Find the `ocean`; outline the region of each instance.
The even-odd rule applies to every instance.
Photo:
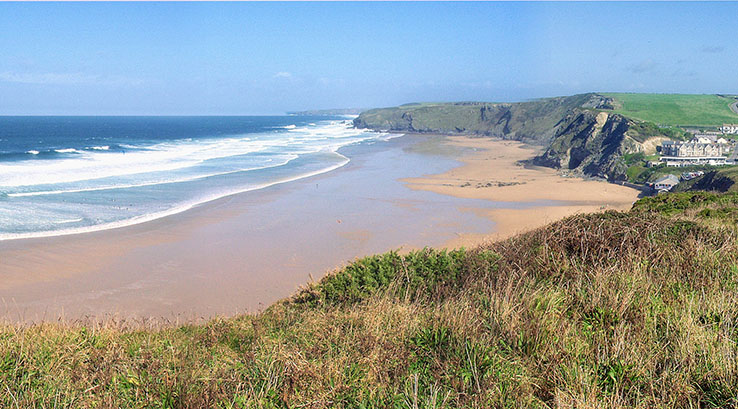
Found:
[[[351,159],[339,152],[340,147],[389,139],[389,134],[353,128],[350,118],[317,116],[245,116],[241,117],[0,117],[0,240],[50,236],[85,232],[125,226],[148,221],[184,211],[200,204],[233,194],[255,190],[331,171],[347,164]]]

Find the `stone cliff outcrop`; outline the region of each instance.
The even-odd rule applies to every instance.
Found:
[[[460,134],[483,136],[490,136],[544,145],[548,143],[556,133],[561,119],[574,109],[587,106],[592,109],[605,109],[612,105],[612,99],[595,94],[581,94],[567,97],[548,98],[518,103],[488,103],[474,102],[427,104],[408,104],[397,107],[375,109],[363,112],[354,122],[355,127],[388,131],[429,133]]]

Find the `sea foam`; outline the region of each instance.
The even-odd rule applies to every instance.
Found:
[[[355,129],[348,120],[314,121],[295,124],[263,127],[261,132],[232,133],[209,137],[188,137],[158,141],[154,138],[117,140],[113,143],[54,149],[26,149],[28,154],[38,155],[38,159],[11,158],[0,161],[0,240],[72,234],[127,226],[152,220],[181,212],[203,203],[234,194],[257,190],[331,171],[349,163],[349,158],[337,152],[343,146],[384,139],[388,134]],[[93,139],[106,140],[104,134]]]

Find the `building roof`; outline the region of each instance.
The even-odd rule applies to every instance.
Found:
[[[676,176],[672,174],[668,174],[659,179],[654,182],[654,185],[661,184],[670,184],[675,185],[679,183],[679,178]]]

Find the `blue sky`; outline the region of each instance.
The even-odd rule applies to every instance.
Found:
[[[473,100],[510,101],[591,91],[714,93],[738,93],[738,39],[735,32],[738,3],[382,3],[0,3],[0,115],[108,115],[270,114],[313,108],[390,106],[408,102]]]

